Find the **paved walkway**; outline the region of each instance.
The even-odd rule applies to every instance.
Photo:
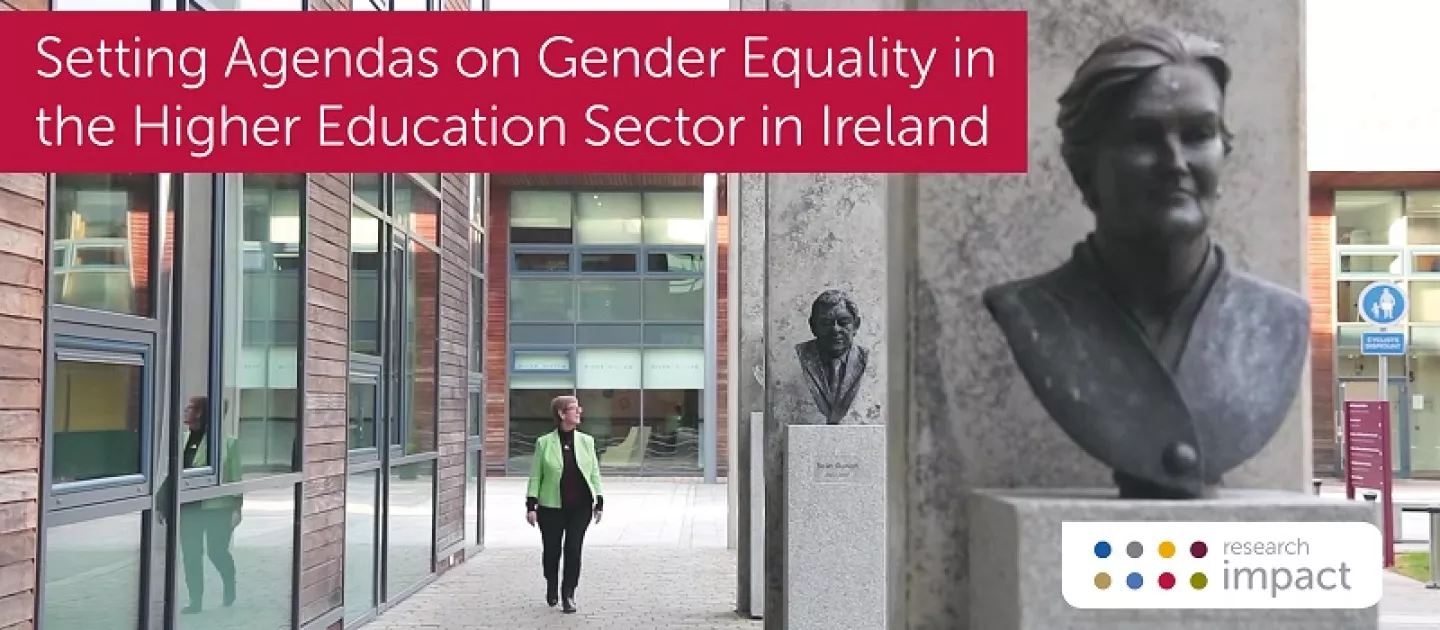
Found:
[[[606,479],[606,517],[587,532],[582,579],[576,596],[581,611],[571,616],[545,606],[538,531],[527,526],[523,518],[523,479],[501,478],[487,482],[485,550],[366,626],[364,630],[541,630],[573,628],[587,630],[722,630],[763,628],[760,622],[741,619],[734,612],[736,553],[726,548],[727,486],[665,480]]]
[[[499,478],[487,482],[486,550],[366,626],[366,630],[540,630],[573,628],[579,630],[719,629],[761,629],[761,622],[742,619],[733,614],[736,559],[734,551],[726,549],[726,486],[650,479],[606,479],[606,502],[613,510],[587,533],[584,574],[577,594],[581,612],[566,616],[544,605],[538,532],[523,522],[523,479]],[[1408,578],[1387,573],[1381,612],[1382,630],[1440,629],[1440,592]],[[1440,484],[1407,484],[1397,489],[1397,501],[1440,501]],[[1408,534],[1420,535],[1426,529],[1406,523]]]

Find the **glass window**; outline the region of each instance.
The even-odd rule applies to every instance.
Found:
[[[181,303],[178,307],[183,314],[175,323],[180,353],[177,375],[180,400],[184,401],[187,425],[183,426],[182,443],[190,446],[199,467],[208,467],[214,458],[203,437],[211,427],[215,412],[211,403],[212,343],[216,331],[213,326],[214,278],[217,261],[213,252],[214,219],[217,215],[215,199],[216,177],[208,175],[186,175],[184,181],[186,210],[180,238],[183,260],[179,275],[180,289],[177,298]],[[203,425],[203,429],[193,432],[197,443],[189,444],[192,432],[189,427]],[[206,452],[202,455],[197,449],[201,447]],[[198,467],[192,461],[188,467]]]
[[[52,10],[63,11],[149,11],[153,9],[151,0],[52,0]]]
[[[706,241],[703,201],[703,192],[653,192],[645,194],[644,231],[644,241],[649,244],[660,245],[704,245]]]
[[[346,489],[346,513],[344,547],[344,597],[345,619],[353,620],[373,610],[377,604],[376,575],[376,520],[378,516],[378,486],[379,470],[369,470],[348,475]]]
[[[304,10],[304,0],[211,0],[217,9],[224,10],[259,11],[299,11]],[[363,1],[357,0],[357,3]]]
[[[575,339],[577,344],[600,345],[639,345],[641,341],[641,324],[589,324],[576,326]]]
[[[383,318],[382,314],[384,289],[383,282],[384,236],[386,228],[381,219],[357,208],[352,210],[350,241],[350,282],[349,287],[350,351],[365,354],[380,355],[380,323]]]
[[[142,459],[144,451],[145,384],[144,369],[137,358],[136,364],[128,364],[57,358],[53,375],[53,396],[52,479],[55,484],[143,474]]]
[[[649,252],[647,256],[647,271],[659,273],[704,273],[704,255],[700,252]]]
[[[1408,284],[1408,297],[1411,303],[1408,318],[1411,322],[1422,323],[1440,323],[1440,281],[1431,280],[1427,281],[1412,280]]]
[[[704,351],[700,349],[652,349],[645,349],[643,368],[644,393],[643,397],[644,425],[652,428],[646,444],[645,463],[646,470],[670,470],[678,472],[692,472],[702,468],[700,438],[702,431],[701,397],[704,390],[706,376]]]
[[[644,328],[644,342],[648,345],[696,346],[703,346],[704,337],[703,325],[647,324]]]
[[[464,523],[465,535],[466,548],[480,545],[482,501],[482,468],[483,450],[469,450],[466,462],[465,511]]]
[[[570,271],[570,259],[571,255],[569,250],[561,250],[559,251],[518,251],[513,254],[515,270],[519,272],[557,272],[562,273]]]
[[[703,280],[699,278],[684,278],[663,280],[646,280],[644,292],[644,312],[646,320],[657,321],[703,321],[704,313],[704,287]]]
[[[1401,266],[1401,256],[1397,253],[1353,253],[1341,252],[1340,257],[1340,265],[1339,274],[1366,274],[1399,275],[1403,273]]]
[[[52,527],[46,531],[44,556],[44,586],[40,614],[46,630],[95,630],[100,628],[135,629],[140,628],[141,570],[145,530],[142,515],[134,513],[108,517]]]
[[[510,195],[510,224],[511,242],[518,244],[572,244],[572,209],[573,195],[568,192],[528,191],[516,191]]]
[[[478,229],[472,229],[471,233],[472,237],[471,242],[471,267],[477,270],[485,270],[484,262],[486,253],[485,251],[484,232]]]
[[[405,174],[395,174],[394,203],[397,219],[404,220],[412,232],[419,237],[432,243],[439,243],[440,200],[429,190]]]
[[[1403,213],[1403,196],[1396,192],[1350,191],[1336,191],[1335,196],[1335,242],[1340,245],[1404,245],[1406,241],[1406,223]]]
[[[1405,212],[1407,219],[1407,242],[1412,245],[1440,245],[1440,191],[1408,191],[1405,196],[1406,205]]]
[[[598,193],[583,192],[578,194],[576,226],[576,243],[591,245],[641,244],[642,194],[618,192]]]
[[[389,10],[389,6],[390,0],[352,0],[352,10],[361,11],[384,11]]]
[[[379,418],[377,381],[365,381],[352,381],[349,385],[349,403],[348,436],[347,441],[349,449],[368,449],[377,447],[377,418]]]
[[[299,401],[300,364],[299,349],[304,309],[301,302],[303,289],[301,217],[305,175],[248,175],[243,176],[241,211],[228,213],[224,265],[222,398],[219,404],[219,457],[223,468],[221,482],[295,471],[300,412]]]
[[[410,391],[410,413],[405,450],[407,454],[435,451],[436,446],[436,425],[438,394],[436,374],[440,331],[439,322],[440,255],[436,252],[412,239],[408,300],[406,316],[408,357],[406,386]]]
[[[179,629],[202,629],[235,627],[278,629],[291,627],[291,604],[293,587],[294,522],[298,517],[293,483],[274,488],[252,490],[243,494],[209,498],[182,504],[178,523],[181,569],[183,584],[177,587],[182,613],[179,617]]]
[[[56,263],[50,284],[53,303],[132,315],[149,317],[152,313],[151,258],[152,227],[158,196],[158,177],[152,174],[114,173],[110,174],[58,174],[54,176],[53,233]]]
[[[434,497],[433,492],[435,460],[429,460],[397,466],[391,469],[387,496],[386,593],[398,594],[418,585],[427,579],[433,570],[433,539]]]
[[[482,420],[483,416],[484,406],[483,392],[478,390],[472,390],[469,392],[468,415],[468,436],[479,436],[482,434],[483,424]]]
[[[638,271],[637,254],[620,252],[581,252],[581,271],[591,273],[629,273]]]
[[[1334,309],[1335,321],[1341,323],[1351,323],[1363,321],[1358,312],[1357,302],[1360,292],[1373,281],[1367,280],[1359,281],[1336,281]]]
[[[377,210],[386,210],[383,201],[383,175],[376,173],[354,173],[352,177],[352,196]],[[354,5],[358,11],[362,6],[366,4],[365,0],[355,0]]]
[[[510,332],[509,343],[516,345],[526,344],[547,345],[558,345],[573,344],[575,339],[574,326],[567,324],[523,324],[515,323],[510,326]]]
[[[562,395],[573,395],[575,381],[572,374],[524,373],[512,371],[509,377],[509,440],[507,470],[528,470],[530,458],[533,454],[535,439],[555,428],[555,420],[551,412],[551,403],[554,397]]]
[[[394,11],[425,11],[429,10],[426,0],[393,0]],[[437,179],[439,175],[434,175]],[[433,174],[424,174],[428,176]],[[435,185],[438,187],[438,181]]]
[[[574,282],[566,280],[511,280],[510,317],[512,321],[526,323],[573,321],[575,308]]]
[[[639,280],[583,280],[578,282],[578,320],[584,322],[607,321],[638,321],[641,315],[641,286]]]
[[[470,371],[475,372],[484,372],[485,320],[485,282],[483,278],[472,276],[471,281],[471,333],[470,344],[471,348]]]

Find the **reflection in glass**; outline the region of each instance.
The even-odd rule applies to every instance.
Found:
[[[616,245],[639,244],[641,240],[641,227],[642,207],[640,194],[624,192],[592,193],[583,192],[577,194],[579,202],[576,211],[576,243],[590,245]]]
[[[1335,196],[1335,242],[1340,245],[1404,245],[1406,241],[1406,223],[1403,211],[1403,197],[1399,192],[1363,191],[1336,191]]]
[[[44,593],[40,613],[46,630],[96,630],[100,629],[131,630],[139,628],[142,542],[143,530],[141,513],[132,513],[48,528],[45,537]]]
[[[407,324],[408,374],[405,385],[409,393],[410,412],[405,453],[433,452],[436,448],[436,418],[438,410],[437,368],[439,341],[439,317],[440,255],[417,241],[411,240],[411,258],[406,320]]]
[[[700,402],[704,384],[700,389],[646,389],[643,394],[644,424],[651,429],[646,445],[643,464],[647,471],[673,471],[679,473],[694,473],[702,468],[700,443],[701,435],[700,417],[702,413]]]
[[[237,440],[245,478],[296,471],[299,407],[299,347],[302,325],[302,200],[306,184],[304,174],[243,175],[243,204],[240,211],[228,213],[224,262],[224,363],[222,371],[221,435]]]
[[[365,354],[380,355],[380,325],[382,309],[383,284],[382,267],[384,251],[381,246],[385,227],[380,219],[358,208],[354,208],[351,215],[349,304],[350,316],[350,351]]]
[[[647,255],[647,271],[663,273],[704,273],[703,253],[695,252],[674,252],[656,253],[652,252]]]
[[[662,280],[645,280],[644,313],[646,320],[670,322],[703,321],[704,313],[704,281],[700,278],[678,278]]]
[[[480,516],[482,510],[481,477],[483,449],[468,451],[466,461],[465,514],[464,520],[465,544],[467,548],[476,546],[481,543]]]
[[[478,229],[474,229],[470,231],[472,235],[471,246],[471,265],[473,269],[480,270],[484,270],[485,250],[484,235],[482,231]]]
[[[376,420],[378,416],[378,388],[376,383],[363,381],[349,383],[349,411],[347,444],[349,449],[368,449],[377,448]]]
[[[350,474],[347,478],[346,499],[346,526],[344,558],[344,603],[346,622],[352,621],[373,610],[376,604],[376,531],[378,470]]]
[[[222,10],[257,11],[300,11],[305,9],[303,0],[212,0],[216,8]]]
[[[150,316],[152,302],[150,250],[158,191],[158,177],[152,174],[111,173],[107,174],[59,174],[54,177],[53,247],[51,291],[55,303],[130,315]]]
[[[386,211],[383,201],[382,174],[374,173],[353,173],[352,178],[352,196],[374,208],[381,211]],[[368,3],[364,0],[356,0],[353,4],[355,10],[365,10]]]
[[[510,196],[510,224],[511,242],[519,244],[568,244],[572,242],[572,210],[573,194],[568,192],[532,191],[515,191]]]
[[[53,399],[52,477],[55,484],[142,474],[143,367],[139,365],[66,360],[56,360],[52,379]]]
[[[483,408],[484,402],[482,392],[473,390],[469,393],[468,416],[468,435],[473,436],[480,436],[482,433],[483,424],[482,420],[483,416]]]
[[[239,627],[260,630],[285,630],[291,627],[291,605],[296,508],[294,485],[288,485],[278,488],[254,490],[244,494],[217,497],[181,504],[179,524],[180,558],[183,577],[176,594],[184,604],[179,617],[179,628],[186,630],[226,630]]]
[[[1405,195],[1406,208],[1405,213],[1408,219],[1407,234],[1408,245],[1420,245],[1429,246],[1440,245],[1440,191],[1407,191]],[[1427,269],[1427,271],[1435,271],[1438,269]]]
[[[574,282],[566,280],[517,280],[511,280],[510,307],[510,317],[512,321],[525,323],[573,321],[575,303]]]
[[[583,280],[578,282],[578,320],[584,322],[627,321],[638,321],[641,315],[641,288],[639,280]]]
[[[684,346],[702,347],[704,342],[703,325],[661,324],[646,324],[644,328],[644,342],[648,345]]]
[[[401,173],[394,176],[394,198],[395,216],[402,225],[408,225],[413,234],[432,243],[439,243],[439,219],[440,201],[437,196],[406,174]]]
[[[633,253],[613,252],[581,252],[581,272],[594,273],[628,273],[638,271],[637,254]]]
[[[179,400],[186,401],[187,411],[191,401],[203,398],[209,401],[213,333],[211,320],[214,270],[217,263],[213,250],[214,219],[222,214],[216,212],[215,193],[217,187],[216,176],[209,174],[184,175],[185,214],[183,222],[176,226],[181,229],[178,240],[182,246],[179,278],[180,284],[179,299],[184,302],[176,308],[185,315],[176,321],[180,355],[175,372],[178,378]],[[196,436],[197,445],[209,450],[208,441],[203,440],[203,431]],[[203,412],[207,424],[214,416],[214,410],[207,408]],[[192,436],[182,435],[182,444],[186,443]]]
[[[645,454],[645,447],[653,428],[641,424],[641,390],[637,387],[632,389],[578,389],[575,394],[579,400],[584,413],[582,431],[593,436],[600,465],[607,469],[637,469],[641,464]]]
[[[52,0],[52,10],[61,11],[148,11],[152,10],[152,0]]]
[[[703,193],[699,191],[689,192],[645,192],[644,242],[654,245],[705,245],[707,232],[704,219]]]
[[[513,253],[514,267],[517,272],[570,272],[570,255],[569,250],[557,251],[525,251]]]
[[[387,501],[386,576],[386,588],[387,600],[394,600],[397,596],[427,579],[433,570],[433,521],[434,509],[433,490],[435,461],[431,460],[396,466],[391,471]]]
[[[472,276],[471,296],[472,300],[470,341],[471,353],[470,372],[484,372],[484,353],[485,339],[484,335],[485,325],[485,280],[480,277]]]

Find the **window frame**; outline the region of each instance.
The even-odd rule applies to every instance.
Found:
[[[48,372],[54,375],[60,361],[76,361],[109,365],[140,367],[139,472],[111,477],[56,483],[53,477],[55,422],[55,389],[52,384],[46,391],[48,411],[45,415],[44,430],[46,436],[44,454],[48,466],[46,472],[47,510],[60,510],[149,496],[156,487],[154,464],[157,430],[149,420],[158,414],[156,348],[153,336],[142,332],[113,329],[97,330],[89,326],[57,322],[54,326],[52,350],[48,354]]]

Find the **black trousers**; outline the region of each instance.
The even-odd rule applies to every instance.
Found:
[[[582,549],[584,537],[593,516],[593,506],[587,503],[579,506],[556,508],[538,507],[537,518],[542,537],[543,547],[542,562],[547,585],[553,587],[561,576],[562,553],[563,557],[563,579],[559,580],[562,593],[572,594],[577,586],[581,570]]]
[[[234,597],[236,568],[231,549],[231,542],[235,528],[234,521],[235,509],[207,509],[196,506],[186,506],[181,513],[179,532],[183,570],[190,602],[197,605],[203,601],[205,590],[205,560],[207,555],[220,577],[227,602]]]

